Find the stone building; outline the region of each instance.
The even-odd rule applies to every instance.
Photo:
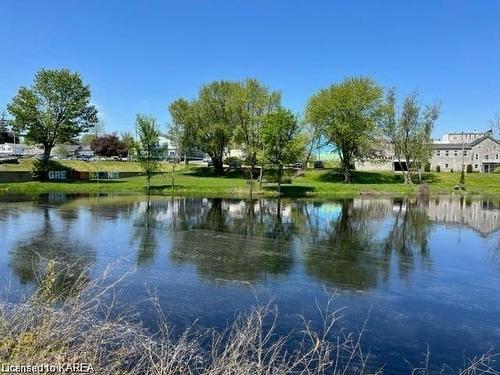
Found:
[[[440,141],[433,143],[433,150],[430,162],[432,171],[440,170],[444,172],[451,171],[461,171],[462,165],[466,166],[470,165],[473,171],[480,172],[493,172],[495,168],[500,167],[500,141],[493,138],[493,133],[490,131],[485,133],[455,133],[445,134]]]
[[[492,130],[487,132],[471,132],[449,133],[444,135],[441,140],[433,141],[430,163],[431,170],[444,172],[461,171],[463,165],[476,172],[493,172],[496,168],[500,167],[500,141],[493,138]],[[376,156],[368,159],[355,161],[356,170],[377,171],[400,171],[406,168],[406,164],[403,160],[399,160],[395,157],[393,149],[391,145],[387,143],[382,143],[379,151]]]

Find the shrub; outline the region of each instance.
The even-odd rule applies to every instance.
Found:
[[[429,172],[431,171],[431,167],[430,163],[426,163],[424,167],[424,172]]]
[[[468,173],[472,173],[473,172],[473,168],[471,164],[467,164],[466,168],[466,172]]]
[[[441,170],[440,165],[437,165],[436,167],[436,171],[437,173],[441,172]]]

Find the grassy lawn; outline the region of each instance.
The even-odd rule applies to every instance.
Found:
[[[139,163],[135,162],[109,161],[103,161],[91,162],[72,160],[61,160],[57,162],[66,167],[85,172],[94,172],[98,171],[109,172],[140,172],[141,170]],[[34,160],[32,159],[21,159],[18,164],[0,164],[0,171],[32,171]],[[170,171],[172,165],[168,163],[162,163],[162,171]]]
[[[419,185],[403,185],[402,176],[388,172],[354,172],[353,184],[342,183],[342,176],[333,169],[323,170],[308,170],[303,176],[293,177],[292,184],[283,185],[282,190],[285,196],[294,197],[311,197],[324,198],[347,197],[362,195],[404,195],[418,193]],[[209,169],[203,167],[178,165],[178,170],[175,181],[175,188],[171,190],[171,164],[164,163],[163,172],[152,179],[153,194],[217,197],[248,197],[247,178],[240,173],[232,172],[223,177],[214,177]],[[145,178],[141,176],[111,181],[59,183],[26,182],[20,183],[0,183],[0,192],[33,195],[52,192],[83,194],[88,193],[123,193],[128,194],[145,192]],[[466,176],[466,194],[475,195],[500,195],[500,173],[486,174],[473,173]],[[425,179],[429,185],[431,194],[451,194],[460,177],[460,173],[427,173]],[[78,161],[65,161],[64,164],[79,170],[93,171],[97,169],[111,171],[139,171],[138,163],[116,162],[105,162],[89,163]],[[266,184],[260,189],[256,183],[256,196],[276,196],[276,184]],[[28,168],[23,163],[22,168]]]

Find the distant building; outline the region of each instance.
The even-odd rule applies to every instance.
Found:
[[[21,156],[23,156],[26,145],[22,144],[6,143],[2,144],[0,144],[0,157]]]
[[[439,170],[443,172],[457,171],[461,171],[463,164],[466,168],[469,164],[472,170],[478,172],[492,172],[498,167],[500,167],[500,141],[493,138],[492,130],[485,132],[471,132],[449,133],[444,135],[441,140],[434,141],[432,145],[432,152],[430,162],[430,167],[432,171]],[[382,141],[379,146],[377,151],[372,157],[365,159],[356,161],[355,165],[358,170],[400,171],[406,169],[406,161],[395,158],[393,148],[389,143]]]
[[[180,155],[177,155],[178,150],[178,146],[177,145],[172,139],[169,135],[164,134],[160,134],[159,139],[159,146],[163,148],[165,151],[164,150],[165,157],[180,157]]]
[[[79,150],[77,152],[78,156],[86,158],[90,158],[95,156],[95,154],[93,150],[91,149],[90,145],[84,145],[86,146],[81,146]]]
[[[482,172],[491,172],[500,166],[500,141],[493,138],[493,132],[489,131],[484,133],[452,133],[444,135],[441,142],[435,142],[433,145],[433,150],[431,158],[431,170],[435,171],[439,168],[442,171],[460,171],[463,165],[470,165],[473,171]]]

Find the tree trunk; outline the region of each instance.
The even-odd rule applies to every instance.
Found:
[[[253,177],[254,163],[251,163],[250,168],[250,199],[253,199],[253,183],[254,185]]]
[[[259,187],[262,188],[263,176],[263,165],[260,166],[259,181]]]
[[[147,175],[147,191],[149,195],[150,187],[150,179],[151,177],[149,173]]]
[[[343,166],[344,172],[344,183],[351,183],[350,163],[349,161],[344,158]]]
[[[173,167],[172,166],[171,181],[171,187],[173,191],[175,184],[175,172],[176,164],[176,160],[174,160]]]
[[[281,197],[281,185],[282,171],[282,167],[281,164],[278,168],[278,196]]]
[[[349,153],[342,150],[342,152],[339,148],[338,152],[343,170],[344,176],[344,183],[351,183],[350,164],[351,162]]]
[[[216,176],[223,176],[224,174],[223,162],[222,159],[216,158],[214,158],[212,159],[214,164]]]
[[[405,158],[407,171],[406,169],[405,174],[405,183],[408,184],[412,184],[411,169],[412,166],[410,164],[410,158],[406,157]]]
[[[42,161],[39,169],[37,172],[39,177],[42,181],[46,181],[48,177],[48,173],[50,157],[51,151],[53,147],[53,145],[44,145],[44,151]]]

